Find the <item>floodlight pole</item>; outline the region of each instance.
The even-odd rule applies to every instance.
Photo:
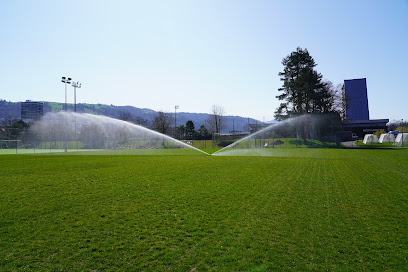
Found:
[[[73,79],[70,78],[66,79],[66,77],[62,77],[61,83],[62,81],[65,85],[65,109],[64,109],[66,113],[67,109],[67,84],[71,84],[71,80]]]
[[[404,134],[403,136],[404,130],[404,126],[403,128],[404,124],[403,119],[401,119],[402,123],[402,149],[404,146]]]
[[[179,107],[178,105],[175,105],[175,119],[174,132],[175,138],[177,138],[176,135],[176,123],[177,117],[176,112]]]
[[[204,147],[206,150],[206,144],[208,136],[209,135],[204,135],[207,136],[203,138],[205,139],[204,142],[205,147]],[[206,125],[206,120],[204,120],[205,122],[204,126],[208,133],[208,131]]]
[[[65,107],[64,111],[67,112],[67,84],[71,84],[71,78],[62,77],[61,83],[62,81],[65,85]],[[65,136],[64,151],[67,152],[67,129],[65,126],[64,132],[65,130]],[[66,115],[65,118],[66,120]],[[67,127],[67,124],[65,124],[66,125]]]
[[[74,87],[74,112],[76,112],[76,88],[81,88],[81,84],[78,80],[77,82],[72,82],[72,86]]]
[[[67,112],[67,83],[65,80],[64,84],[65,86],[65,100],[64,107],[64,111]]]
[[[76,88],[81,88],[81,84],[78,80],[77,82],[72,82],[72,86],[74,87],[74,111],[75,113],[77,112],[76,107]],[[75,126],[74,131],[75,133],[76,147],[78,151],[78,146],[77,131],[76,120],[76,116],[75,114],[74,122],[74,128]]]

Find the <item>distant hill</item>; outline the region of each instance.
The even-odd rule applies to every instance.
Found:
[[[157,112],[153,110],[144,108],[139,108],[131,106],[120,106],[100,104],[81,104],[77,104],[77,112],[80,112],[106,116],[118,119],[124,114],[130,115],[133,119],[147,121],[147,126],[150,126]],[[4,100],[0,100],[0,119],[21,119],[21,102],[9,102]],[[261,123],[261,122],[251,118],[246,118],[238,116],[226,116],[226,127],[223,132],[228,132],[233,130],[238,131],[247,131],[248,123]],[[184,125],[187,121],[192,120],[195,125],[195,129],[198,130],[200,126],[205,124],[209,117],[209,114],[204,113],[177,112],[177,126]],[[44,102],[44,113],[51,112],[57,112],[63,110],[63,103],[42,101]],[[73,105],[69,104],[68,108],[73,110]]]

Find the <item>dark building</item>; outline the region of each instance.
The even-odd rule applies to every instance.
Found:
[[[389,119],[378,119],[370,120],[369,113],[367,91],[366,78],[360,79],[344,80],[345,89],[346,109],[346,120],[344,124],[345,130],[350,131],[356,134],[359,138],[363,138],[365,134],[370,134],[376,132],[374,131],[383,130],[387,131],[387,127],[386,125],[389,121]]]
[[[22,102],[21,105],[21,119],[23,119],[25,121],[30,121],[42,116],[43,116],[43,106],[44,106],[43,102],[35,102],[28,100],[26,102]]]
[[[369,112],[368,105],[367,90],[366,79],[364,78],[362,79],[344,80],[345,88],[345,94],[347,103],[346,114],[348,120],[369,120]]]

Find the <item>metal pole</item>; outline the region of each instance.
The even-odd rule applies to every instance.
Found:
[[[64,151],[67,152],[67,127],[66,129],[67,124],[66,115],[65,116],[65,123],[64,134],[65,138],[64,145]],[[65,114],[67,111],[67,83],[65,80]]]
[[[67,109],[67,84],[65,81],[65,108],[64,110],[66,113]]]
[[[206,149],[206,145],[207,139],[209,137],[204,137],[205,148],[204,146],[205,150]],[[204,126],[208,133],[208,131],[206,127],[206,119],[205,122]],[[206,134],[206,136],[207,136],[207,135]]]
[[[78,144],[77,133],[76,120],[76,116],[75,114],[74,121],[74,128],[75,126],[74,130],[75,136],[76,148],[78,152]],[[77,85],[75,83],[74,85],[74,112],[76,113],[77,109],[76,111],[76,89]]]
[[[76,88],[81,88],[81,82],[80,84],[78,80],[77,82],[72,82],[72,86],[74,87],[74,110],[75,114],[77,111],[77,108],[76,103],[77,105],[76,98]],[[76,119],[76,115],[74,117],[75,134],[76,148],[78,151],[78,143],[77,128]]]
[[[274,149],[274,137],[275,135],[273,131],[272,138],[272,146]]]
[[[74,85],[74,111],[76,114],[76,85]]]
[[[177,105],[175,105],[175,115],[174,130],[174,137],[177,138],[176,127],[176,123],[177,117],[176,110],[180,107]]]
[[[402,148],[404,147],[404,136],[403,133],[404,135],[404,130],[403,129],[404,129],[403,125],[404,127],[403,119],[401,119],[402,123]]]
[[[71,78],[68,78],[62,77],[62,82],[64,83],[65,87],[65,98],[64,111],[67,112],[67,83],[70,84],[71,82]],[[67,120],[66,113],[65,116],[65,126],[64,130],[65,138],[64,149],[66,153],[67,151]]]

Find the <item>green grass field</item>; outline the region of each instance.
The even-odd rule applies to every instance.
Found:
[[[207,156],[200,153],[186,154],[180,150],[168,156],[114,156],[0,155],[0,269],[5,270],[123,271],[323,271],[408,271],[408,150],[356,150],[336,149],[282,148],[266,157]]]
[[[401,148],[401,147],[392,143],[372,143],[364,144],[363,141],[357,141],[355,144],[360,147],[367,148]]]

